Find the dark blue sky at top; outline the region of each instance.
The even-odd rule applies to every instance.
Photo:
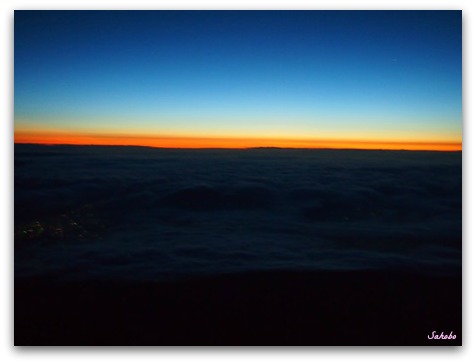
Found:
[[[67,121],[89,128],[113,126],[115,118],[132,126],[168,129],[172,119],[177,130],[236,132],[241,128],[258,132],[280,127],[283,132],[312,133],[331,128],[338,130],[381,128],[383,132],[434,129],[443,132],[461,132],[461,11],[126,11],[15,11],[15,116],[19,123],[41,124],[47,122],[60,126]]]

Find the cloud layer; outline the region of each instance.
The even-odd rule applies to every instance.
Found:
[[[71,277],[102,277],[119,276],[152,279],[188,274],[268,269],[346,269],[387,268],[447,274],[461,270],[462,177],[461,153],[386,151],[252,149],[248,150],[175,150],[125,147],[92,147],[15,145],[15,275],[55,274]]]

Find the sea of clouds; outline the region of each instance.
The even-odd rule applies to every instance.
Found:
[[[462,153],[390,151],[257,149],[239,150],[181,150],[127,147],[15,145],[14,183],[15,249],[15,277],[47,275],[63,279],[107,279],[111,278],[159,280],[192,274],[214,274],[257,270],[382,269],[413,271],[436,275],[461,273],[462,207]]]

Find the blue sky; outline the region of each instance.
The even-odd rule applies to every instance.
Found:
[[[61,11],[15,11],[15,130],[40,130],[47,129],[113,133],[118,130],[159,135],[194,136],[269,136],[321,138],[367,134],[371,138],[423,138],[443,140],[461,140],[462,116],[462,79],[461,12],[457,11],[190,11],[111,12]]]

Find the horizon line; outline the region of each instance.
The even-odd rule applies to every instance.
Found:
[[[37,132],[15,130],[14,137],[14,143],[50,144],[91,145],[111,145],[140,146],[187,149],[208,149],[212,148],[233,149],[242,149],[258,147],[265,147],[311,149],[367,149],[398,150],[462,150],[462,140],[453,139],[427,138],[423,139],[403,138],[354,138],[350,137],[322,138],[314,138],[310,137],[304,138],[264,136],[249,137],[237,136],[216,137],[192,136],[170,136],[134,134],[130,135],[114,135],[80,134],[72,132]]]
[[[25,145],[48,146],[66,146],[89,147],[115,147],[138,148],[163,149],[198,150],[239,150],[262,149],[302,150],[351,150],[374,151],[400,151],[423,152],[452,152],[461,153],[463,148],[457,149],[416,149],[394,148],[377,148],[341,147],[343,148],[335,147],[289,147],[267,146],[245,147],[177,147],[157,146],[133,144],[89,144],[67,143],[45,143],[23,142],[14,142],[14,145]]]

